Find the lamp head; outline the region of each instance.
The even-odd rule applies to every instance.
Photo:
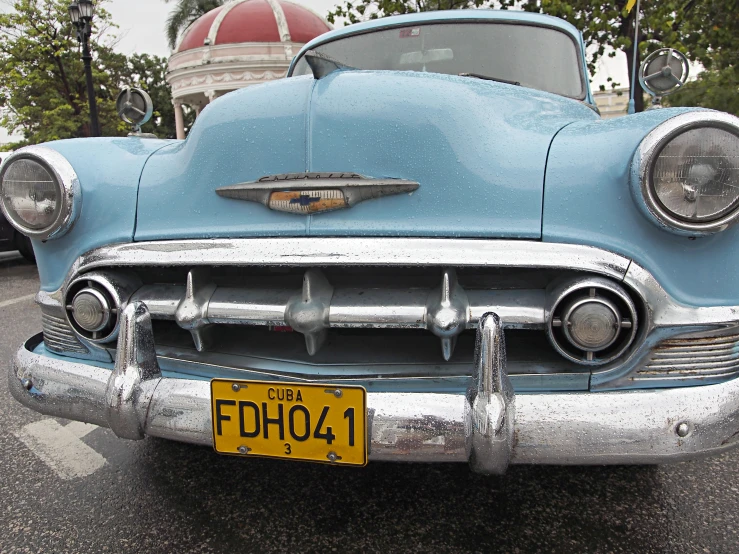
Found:
[[[68,8],[68,9],[72,22],[75,26],[79,23],[80,19],[80,11],[79,6],[77,2],[72,2]]]
[[[80,17],[83,21],[90,22],[93,17],[94,6],[91,0],[78,0],[79,11],[80,13]]]

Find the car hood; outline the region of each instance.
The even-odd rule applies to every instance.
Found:
[[[596,114],[582,103],[543,92],[485,80],[427,73],[376,71],[338,71],[322,79],[293,78],[232,93],[212,104],[202,113],[188,140],[157,152],[146,165],[141,181],[136,240],[169,238],[280,235],[467,236],[523,238],[540,238],[544,176],[549,146],[558,131],[573,121],[598,118]],[[260,204],[216,195],[216,188],[257,180],[265,176],[301,172],[355,173],[374,178],[412,180],[421,185],[415,192],[373,199],[343,210],[310,215],[277,213]]]

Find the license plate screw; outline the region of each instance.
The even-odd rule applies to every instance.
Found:
[[[239,392],[241,388],[241,387],[239,384],[235,383],[233,384],[232,385],[232,390],[235,392]]]
[[[248,454],[248,453],[251,449],[248,447],[243,445],[238,447],[238,452],[243,455]]]
[[[328,460],[333,463],[337,461],[342,459],[342,457],[337,455],[334,451],[330,451],[327,456]]]
[[[329,394],[333,394],[336,398],[341,398],[343,395],[342,391],[338,389],[328,389],[324,391]]]

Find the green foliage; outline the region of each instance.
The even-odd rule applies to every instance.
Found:
[[[696,4],[693,16],[688,23],[684,41],[688,47],[688,53],[692,59],[700,62],[706,69],[697,79],[686,84],[681,90],[666,98],[664,103],[673,106],[697,106],[716,109],[739,115],[739,0],[704,0]]]
[[[175,49],[179,34],[188,28],[193,22],[206,13],[224,4],[226,0],[163,0],[166,2],[176,2],[176,6],[169,16],[166,25],[166,32],[170,48]]]
[[[696,1],[685,26],[683,43],[688,47],[686,53],[691,59],[699,62],[708,69],[722,70],[729,67],[739,68],[739,0],[702,0]]]
[[[333,24],[337,18],[344,18],[351,24],[367,20],[376,19],[388,16],[419,12],[441,10],[474,8],[483,6],[487,0],[360,0],[356,1],[350,0],[345,0],[343,4],[335,6],[335,9],[327,14],[327,20]]]
[[[90,136],[88,103],[84,70],[76,35],[69,19],[66,0],[14,0],[14,11],[0,14],[0,74],[4,75],[0,87],[0,126],[23,135],[23,140],[16,144],[4,145],[6,149],[60,139]],[[165,136],[175,136],[171,126],[174,120],[169,89],[164,79],[166,59],[147,56],[127,57],[112,50],[114,38],[110,33],[112,27],[110,15],[101,7],[105,0],[96,3],[95,24],[91,45],[94,58],[92,66],[102,134],[109,136],[125,135],[130,129],[118,118],[115,108],[115,100],[120,89],[127,84],[139,85],[153,93],[156,108],[160,110],[159,125],[150,122],[147,130]]]
[[[528,11],[541,12],[565,19],[581,30],[589,54],[588,65],[591,74],[595,73],[599,61],[605,56],[613,57],[618,50],[622,51],[626,54],[629,80],[632,74],[633,43],[636,8],[626,13],[627,0],[501,0],[502,8],[518,6]],[[639,47],[637,55],[637,67],[647,54],[659,48],[670,47],[685,51],[685,30],[699,0],[642,0],[641,5]],[[643,92],[637,81],[635,97],[637,111],[643,110]],[[611,83],[614,88],[621,83]]]
[[[673,106],[695,106],[720,110],[739,116],[739,73],[733,68],[729,67],[721,70],[707,70],[701,73],[697,79],[688,83],[677,92],[665,99],[663,103]]]
[[[22,132],[25,139],[22,144],[30,144],[63,138],[89,135],[89,118],[84,71],[75,34],[67,12],[67,3],[62,0],[16,0],[13,4],[14,12],[0,14],[0,72],[4,77],[0,85],[0,105],[4,109],[0,124],[8,129]],[[125,66],[125,57],[115,53],[109,48],[95,43],[94,77],[100,101],[100,121],[104,134],[116,134],[118,124],[111,98],[115,94],[120,73]],[[98,26],[108,24],[110,17],[104,10],[99,9],[96,14]]]

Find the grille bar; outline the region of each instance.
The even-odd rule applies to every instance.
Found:
[[[680,356],[672,357],[668,357],[652,356],[652,362],[648,365],[651,367],[674,367],[683,365],[696,367],[701,364],[708,363],[712,364],[739,360],[739,353],[735,352],[727,355],[714,355],[716,354],[695,356],[690,357],[684,354]],[[701,354],[705,354],[703,351]]]
[[[681,358],[692,359],[696,359],[696,357],[704,357],[712,359],[717,356],[731,355],[738,353],[734,346],[728,347],[719,347],[712,349],[705,348],[685,349],[676,349],[656,352],[653,357],[653,361],[657,362],[661,359],[677,359]]]
[[[448,360],[453,353],[456,337],[466,329],[475,329],[484,313],[495,311],[506,329],[543,329],[545,325],[545,290],[496,290],[484,289],[464,290],[457,280],[455,269],[444,269],[438,288],[334,288],[319,269],[310,269],[305,273],[302,290],[282,288],[216,287],[202,268],[189,271],[186,285],[146,285],[135,293],[131,301],[144,301],[154,319],[175,320],[180,327],[190,330],[199,351],[207,349],[207,328],[215,324],[273,326],[289,326],[305,335],[308,352],[313,354],[320,348],[328,328],[373,328],[426,329],[441,338],[443,357]]]
[[[425,329],[426,302],[431,291],[423,289],[336,289],[332,298],[329,315],[329,327],[344,328],[410,328]],[[285,314],[286,307],[295,291],[272,289],[242,289],[218,287],[210,299],[207,312],[209,323],[256,325],[286,325]],[[473,290],[468,292],[471,328],[476,328],[479,318],[487,311],[500,312],[505,328],[526,329],[542,329],[545,323],[544,312],[544,290],[490,291]],[[144,301],[155,319],[174,320],[180,302],[185,295],[185,286],[148,285],[143,287],[134,295],[134,300]]]
[[[70,352],[82,354],[87,354],[89,349],[82,345],[64,318],[59,316],[50,314],[47,306],[42,305],[42,327],[45,347],[51,351],[61,353]]]
[[[665,340],[658,344],[642,369],[636,372],[636,379],[662,379],[716,377],[730,376],[739,373],[739,334],[723,335],[710,337],[693,337]]]

